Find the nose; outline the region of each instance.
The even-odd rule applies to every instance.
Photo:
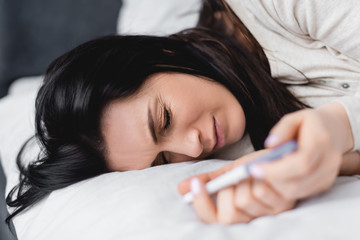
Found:
[[[189,156],[189,157],[196,158],[202,154],[203,150],[203,146],[201,142],[201,138],[200,131],[194,128],[190,129],[189,129],[182,134],[179,134],[179,136],[174,136],[174,140],[170,142],[170,144],[169,148],[171,152]]]

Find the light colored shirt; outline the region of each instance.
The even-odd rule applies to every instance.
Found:
[[[356,0],[227,0],[229,5],[257,40],[263,48],[265,53],[269,60],[272,76],[282,82],[290,84],[289,88],[299,99],[308,104],[315,107],[331,101],[338,101],[343,104],[348,114],[354,138],[354,150],[360,150],[360,13],[360,2]]]

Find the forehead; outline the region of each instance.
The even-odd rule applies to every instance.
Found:
[[[148,94],[136,94],[139,96],[114,101],[106,107],[102,118],[102,132],[106,147],[106,157],[108,165],[110,169],[119,170],[124,170],[139,169],[147,167],[147,162],[151,162],[154,157],[154,145],[151,139],[147,124],[148,120],[147,115],[149,105],[152,101],[152,97]]]

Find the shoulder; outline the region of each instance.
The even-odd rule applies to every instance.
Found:
[[[271,25],[271,23],[267,22],[270,18],[278,25],[283,27],[290,31],[299,34],[307,34],[312,29],[320,24],[322,24],[327,20],[332,19],[336,22],[336,20],[345,16],[348,18],[353,15],[357,15],[360,10],[360,5],[358,0],[285,0],[226,0],[235,13],[241,16],[241,11],[251,12],[257,20],[263,22],[264,24]],[[327,21],[326,24],[332,24],[334,21]]]

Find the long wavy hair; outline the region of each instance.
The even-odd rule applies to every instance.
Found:
[[[305,107],[305,105],[293,96],[283,84],[272,78],[266,63],[261,57],[231,35],[205,27],[201,25],[167,37],[145,36],[109,36],[87,42],[61,56],[51,63],[47,70],[43,84],[37,95],[35,120],[36,126],[35,138],[41,147],[38,158],[25,167],[22,163],[22,154],[25,148],[25,143],[17,158],[17,163],[20,170],[20,183],[11,190],[6,200],[8,205],[15,208],[6,222],[53,191],[83,180],[108,172],[105,161],[105,147],[100,124],[104,108],[113,101],[126,98],[136,93],[150,75],[161,72],[176,72],[201,76],[224,85],[237,99],[244,110],[246,121],[246,130],[255,149],[263,149],[263,142],[272,126],[285,114]]]

